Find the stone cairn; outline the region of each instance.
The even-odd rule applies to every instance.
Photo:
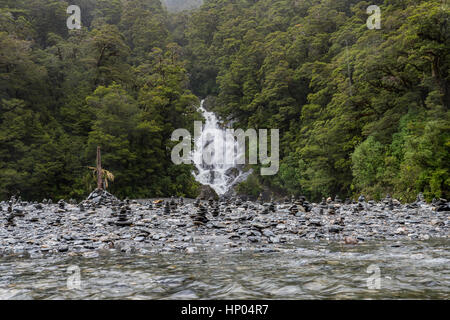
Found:
[[[128,216],[131,214],[131,210],[130,207],[122,205],[120,209],[120,213],[119,213],[117,221],[114,223],[118,226],[124,227],[125,226],[129,226],[133,223],[132,222],[128,220]]]
[[[96,204],[101,205],[99,204],[110,205],[113,203],[118,201],[118,199],[113,195],[105,190],[102,190],[96,189],[88,196],[87,200],[89,200]]]
[[[31,222],[35,222],[39,221],[39,217],[37,216],[39,216],[39,212],[37,212],[31,217],[30,217],[29,221]]]
[[[263,204],[263,208],[260,213],[264,215],[268,214],[270,213],[269,206],[268,204]]]
[[[327,200],[327,205],[328,211],[327,209],[327,214],[331,215],[335,215],[337,210],[340,208],[342,201],[339,197],[340,196],[336,195],[334,200],[330,200],[331,198],[330,196]],[[304,206],[305,207],[306,207],[305,203]]]
[[[199,208],[199,207],[201,203],[200,199],[198,198],[197,198],[194,203],[194,207]]]
[[[169,202],[165,202],[164,211],[164,215],[170,215],[171,211],[171,210]]]
[[[232,211],[231,207],[230,206],[230,200],[227,199],[226,203],[225,204],[225,213],[231,213]]]
[[[23,217],[25,216],[25,212],[24,208],[20,206],[16,206],[15,208],[12,208],[12,204],[11,202],[11,206],[14,216],[17,217]]]
[[[364,210],[365,208],[364,204],[365,200],[365,197],[362,195],[360,195],[358,199],[358,204],[357,204],[355,212],[360,212]]]
[[[213,208],[214,204],[214,200],[211,196],[208,200],[208,206],[211,208]]]
[[[13,202],[10,200],[8,203],[7,213],[8,213],[6,220],[7,220],[7,225],[11,226],[15,226],[15,224],[14,220],[15,216],[13,212],[13,207],[12,209]]]
[[[7,225],[11,226],[15,226],[14,217],[15,217],[14,214],[12,214],[12,213],[8,215],[6,219],[7,221]]]
[[[172,195],[170,203],[170,210],[172,211],[176,211],[178,206],[176,202],[174,197]]]
[[[58,204],[58,212],[64,212],[66,211],[65,208],[66,203],[65,203],[64,199],[60,199],[62,200],[59,200],[57,204]]]
[[[212,213],[213,218],[214,217],[218,217],[220,214],[220,210],[219,205],[217,202],[213,208]]]
[[[382,202],[385,204],[388,209],[389,210],[393,210],[394,208],[393,200],[391,196],[389,195],[391,194],[387,194],[385,198]]]
[[[208,221],[207,216],[206,218],[207,211],[206,207],[202,205],[199,205],[197,212],[193,217],[193,221],[194,225],[203,225],[207,223]]]
[[[309,202],[308,202],[304,196],[301,196],[302,202],[303,202],[303,206],[306,212],[311,212],[312,208],[313,210],[313,205]]]
[[[414,208],[418,208],[422,205],[427,203],[426,202],[423,193],[420,192],[417,196],[416,199],[416,201],[412,203],[406,205],[406,207],[411,209]]]
[[[273,200],[273,198],[272,198],[268,208],[271,212],[276,212],[276,208],[275,204]]]
[[[289,209],[290,213],[294,215],[298,215],[296,214],[301,211],[301,212],[305,212],[306,211],[303,206],[304,198],[305,197],[300,197],[296,199],[293,199],[293,204]]]
[[[294,203],[289,209],[289,211],[292,215],[296,215],[299,211],[299,210],[298,206]]]

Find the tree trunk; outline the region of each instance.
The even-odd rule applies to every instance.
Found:
[[[103,185],[102,172],[101,161],[101,157],[100,146],[98,146],[97,149],[97,188],[101,190],[103,190]]]

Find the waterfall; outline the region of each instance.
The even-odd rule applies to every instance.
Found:
[[[252,171],[243,172],[236,163],[238,158],[241,156],[238,152],[238,143],[234,138],[232,134],[226,132],[227,128],[221,125],[216,115],[212,112],[207,111],[204,107],[204,100],[202,100],[199,109],[202,113],[206,121],[203,126],[201,134],[195,138],[195,147],[192,156],[193,161],[198,171],[193,173],[195,180],[204,185],[208,185],[214,189],[218,195],[223,195],[235,185],[245,180],[250,175]],[[233,143],[225,143],[228,141]]]

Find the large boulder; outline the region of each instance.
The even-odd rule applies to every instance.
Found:
[[[200,193],[197,199],[204,200],[208,200],[211,198],[215,200],[219,200],[219,197],[215,190],[210,186],[208,185],[202,185],[202,186],[200,189]]]
[[[225,171],[225,176],[226,176],[232,181],[233,181],[240,175],[240,171],[237,168],[233,167],[234,168],[230,168]]]

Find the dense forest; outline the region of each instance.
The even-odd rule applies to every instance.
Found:
[[[97,144],[101,146],[103,166],[115,175],[115,180],[110,185],[110,191],[122,197],[143,197],[175,194],[195,196],[197,185],[191,175],[192,168],[185,166],[174,166],[170,160],[171,144],[170,137],[174,129],[193,127],[193,119],[200,119],[195,109],[199,99],[187,89],[188,77],[181,54],[182,48],[173,41],[168,24],[168,14],[163,9],[159,0],[83,0],[70,2],[80,6],[83,27],[79,30],[69,30],[66,26],[68,2],[54,0],[2,1],[0,16],[0,94],[1,102],[0,135],[0,194],[2,198],[19,193],[25,198],[33,199],[70,197],[79,198],[89,193],[96,186],[89,166],[95,165]]]
[[[236,128],[280,128],[280,172],[274,176],[253,176],[238,188],[243,192],[257,194],[266,188],[278,194],[301,194],[316,200],[323,196],[350,197],[362,193],[374,199],[389,193],[403,201],[413,200],[419,191],[429,199],[450,196],[450,113],[449,73],[450,69],[449,8],[443,0],[373,0],[205,0],[201,8],[169,14],[159,0],[29,0],[0,0],[0,199],[19,193],[25,199],[84,197],[96,186],[90,166],[94,165],[97,145],[102,147],[103,166],[116,176],[109,189],[118,196],[134,198],[170,195],[195,196],[199,190],[188,165],[175,166],[170,159],[172,131],[177,128],[192,129],[194,119],[202,119],[196,110],[200,98],[211,97],[212,107],[223,119],[232,120]],[[66,9],[70,3],[81,7],[81,29],[68,30]],[[381,29],[369,29],[367,7],[374,4],[381,7]]]

